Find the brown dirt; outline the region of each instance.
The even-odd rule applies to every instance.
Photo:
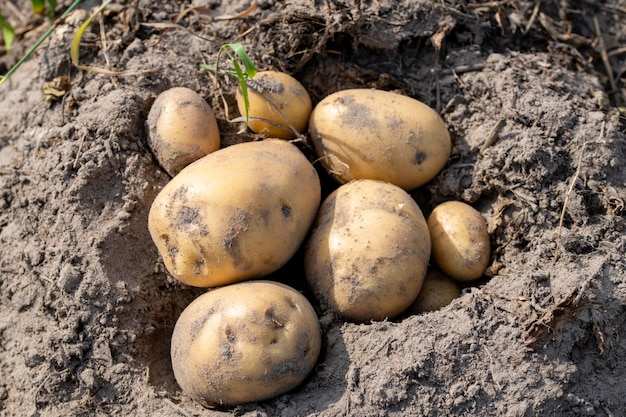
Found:
[[[85,35],[80,57],[84,63],[131,72],[118,78],[77,70],[70,65],[69,48],[75,30],[88,16],[83,10],[73,13],[0,91],[0,394],[0,416],[479,416],[619,416],[625,413],[626,343],[625,217],[626,183],[625,81],[625,1],[513,1],[490,2],[389,0],[287,1],[261,0],[251,16],[235,21],[214,20],[191,11],[180,21],[181,29],[153,26],[173,21],[190,2],[115,1]],[[170,86],[185,86],[200,92],[217,112],[225,145],[252,139],[226,120],[234,118],[234,82],[220,81],[230,110],[227,115],[211,76],[197,67],[200,62],[214,63],[221,43],[242,42],[260,68],[285,70],[301,80],[316,102],[332,91],[359,86],[402,91],[438,109],[449,126],[455,145],[448,166],[434,181],[413,193],[426,214],[439,202],[456,198],[471,203],[488,219],[494,252],[489,277],[464,290],[463,296],[441,311],[362,325],[344,323],[323,315],[323,352],[315,371],[300,388],[270,401],[233,408],[206,410],[187,398],[176,385],[169,364],[169,339],[177,316],[200,291],[176,283],[165,271],[147,231],[147,211],[156,193],[169,179],[148,150],[144,122],[154,96]],[[66,98],[47,107],[41,94],[44,83],[65,75],[72,83]],[[245,9],[245,0],[193,2],[210,8],[214,17]],[[17,41],[16,52],[24,50],[44,20],[23,23],[3,7],[10,20],[29,29]],[[304,290],[301,272],[295,263],[274,277]],[[3,55],[0,67],[12,63],[16,55]]]

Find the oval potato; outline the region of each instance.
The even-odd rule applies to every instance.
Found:
[[[441,270],[453,278],[462,281],[471,281],[481,277],[488,265],[490,258],[490,240],[485,220],[480,213],[468,204],[457,201],[449,201],[436,206],[428,218],[428,224],[431,236],[432,248],[432,257]]]
[[[281,267],[291,258],[303,241],[313,221],[321,199],[320,183],[315,169],[297,147],[283,140],[274,139],[233,145],[210,154],[186,167],[166,185],[153,202],[149,214],[148,224],[150,232],[168,270],[175,278],[188,285],[203,287],[219,286],[269,274]]]
[[[325,199],[319,211],[312,234],[305,248],[305,269],[307,280],[323,308],[334,311],[343,318],[355,322],[362,322],[394,317],[406,309],[418,295],[426,272],[430,255],[430,239],[426,221],[416,202],[402,189],[389,183],[375,180],[357,180],[341,186]]]
[[[269,137],[287,139],[296,138],[296,133],[290,128],[290,124],[300,133],[305,132],[312,109],[310,96],[300,82],[286,73],[275,71],[262,71],[257,73],[247,85],[249,104],[249,127],[252,131]],[[237,89],[236,98],[237,104],[241,116],[245,116],[245,104],[241,89]]]
[[[191,89],[183,87],[176,87],[162,92],[153,103],[147,118],[148,142],[154,154],[161,165],[170,176],[174,176],[190,163],[220,148],[220,135],[216,119],[212,110],[204,99]]]
[[[416,299],[407,310],[408,313],[415,314],[425,312],[429,312],[438,310],[448,305],[455,299],[459,297],[461,293],[460,289],[456,282],[451,278],[438,269],[430,267],[427,272],[421,290]]]
[[[309,121],[310,136],[320,161],[330,174],[340,183],[346,183],[354,179],[377,179],[390,182],[406,190],[414,189],[426,183],[436,176],[446,164],[451,151],[451,140],[444,122],[436,112],[426,105],[412,98],[385,91],[365,89],[350,89],[337,92],[326,97],[315,106]]]
[[[200,296],[185,309],[177,321],[172,337],[171,348],[172,366],[176,380],[187,395],[207,405],[216,404],[235,405],[268,399],[293,389],[305,379],[315,365],[321,349],[321,340],[319,323],[314,309],[305,297],[292,288],[280,283],[268,281],[251,281],[231,285],[212,290]]]

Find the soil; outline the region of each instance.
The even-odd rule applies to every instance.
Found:
[[[74,34],[97,2],[87,2],[56,27],[52,35],[0,90],[0,416],[520,416],[622,416],[626,411],[626,261],[626,170],[626,82],[626,1],[544,1],[306,0],[260,0],[249,16],[232,20],[218,19],[246,9],[249,1],[152,1],[114,1],[84,34],[79,55],[83,64],[125,72],[117,77],[74,68],[69,52]],[[364,324],[345,323],[321,311],[324,350],[312,375],[296,390],[269,401],[230,408],[205,409],[185,396],[174,381],[169,360],[169,338],[178,315],[202,290],[180,285],[167,274],[147,231],[147,212],[157,192],[169,179],[147,147],[145,119],[156,94],[174,85],[196,89],[217,113],[224,146],[256,137],[238,133],[234,102],[235,82],[224,74],[216,78],[198,67],[200,63],[215,64],[221,44],[240,41],[259,68],[284,70],[301,80],[316,102],[331,92],[352,87],[378,88],[407,94],[436,108],[449,126],[454,151],[443,173],[413,194],[426,214],[439,202],[456,199],[471,203],[487,218],[494,250],[487,277],[464,288],[462,296],[440,311]],[[22,16],[2,5],[7,19],[19,29],[13,53],[0,56],[0,72],[4,72],[50,23],[31,14],[29,1],[16,1]],[[44,86],[58,77],[68,77],[70,87],[62,99],[44,101]],[[306,291],[297,260],[274,277]],[[59,10],[71,2],[59,1]]]

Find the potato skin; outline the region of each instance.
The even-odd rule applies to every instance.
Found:
[[[156,99],[151,108],[147,118],[148,141],[151,148],[158,161],[170,176],[174,176],[190,163],[220,148],[220,135],[216,119],[212,110],[204,99],[191,89],[183,87],[176,87],[162,92]]]
[[[430,267],[427,272],[421,290],[416,299],[407,310],[407,313],[414,314],[439,310],[451,303],[454,299],[459,297],[461,292],[459,287],[455,281],[437,268]]]
[[[320,161],[330,174],[340,183],[346,183],[354,179],[377,179],[390,182],[406,190],[414,189],[426,183],[436,176],[445,165],[451,151],[451,140],[444,122],[436,112],[426,105],[412,98],[385,91],[366,89],[348,89],[331,94],[318,103],[312,112],[309,123],[310,136]]]
[[[277,139],[233,145],[210,154],[193,163],[184,169],[166,185],[153,202],[149,214],[148,224],[150,232],[168,270],[175,278],[188,285],[203,287],[218,286],[270,274],[285,264],[293,255],[304,240],[313,221],[321,199],[320,183],[315,169],[302,153],[291,143]]]
[[[256,120],[250,120],[248,126],[252,131],[270,137],[286,139],[296,138],[296,134],[289,128],[285,118],[301,133],[306,130],[310,114],[312,110],[312,104],[309,94],[299,81],[285,73],[276,71],[261,71],[256,74],[248,85],[249,107],[249,117],[266,119],[286,128],[278,127],[264,121]],[[245,116],[245,103],[240,89],[237,90],[236,99],[241,116]],[[263,94],[277,107],[280,112],[270,104]]]
[[[431,236],[432,246],[432,257],[441,270],[453,278],[462,281],[471,281],[481,277],[488,265],[490,258],[490,240],[485,220],[480,213],[468,204],[457,201],[450,201],[441,204],[434,208],[428,219],[428,224]]]
[[[270,281],[250,281],[214,289],[200,296],[185,309],[177,321],[172,337],[171,356],[174,375],[184,392],[191,397],[206,404],[238,405],[249,402],[265,400],[293,389],[305,379],[315,365],[321,349],[321,340],[319,322],[314,310],[306,298],[290,286]]]
[[[394,317],[406,309],[418,295],[426,272],[430,255],[430,239],[426,221],[415,201],[402,189],[389,183],[375,180],[357,180],[339,187],[323,202],[318,214],[312,234],[305,248],[305,270],[307,279],[315,295],[324,309],[332,310],[347,321],[363,322]]]

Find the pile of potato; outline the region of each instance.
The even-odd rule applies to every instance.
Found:
[[[180,88],[165,91],[157,98],[148,117],[149,143],[158,161],[173,178],[154,200],[149,215],[149,231],[170,274],[186,285],[212,288],[184,309],[172,334],[171,357],[176,381],[189,396],[206,404],[233,405],[268,399],[297,387],[313,369],[321,349],[321,333],[317,314],[310,302],[297,290],[270,279],[303,246],[305,278],[322,311],[352,322],[382,320],[402,314],[436,310],[446,305],[461,294],[457,282],[481,278],[490,260],[490,247],[486,224],[479,212],[463,202],[447,202],[435,208],[427,219],[408,192],[428,182],[441,171],[450,155],[451,143],[445,123],[433,109],[411,98],[389,92],[360,89],[340,91],[325,98],[313,109],[304,86],[287,74],[265,70],[249,81],[249,129],[269,138],[219,149],[219,134],[212,110],[194,91]],[[310,144],[320,163],[340,185],[323,200],[318,172],[302,151],[287,139],[302,137],[308,128]],[[243,97],[237,93],[240,112],[244,114]],[[440,269],[429,268],[431,259]]]

